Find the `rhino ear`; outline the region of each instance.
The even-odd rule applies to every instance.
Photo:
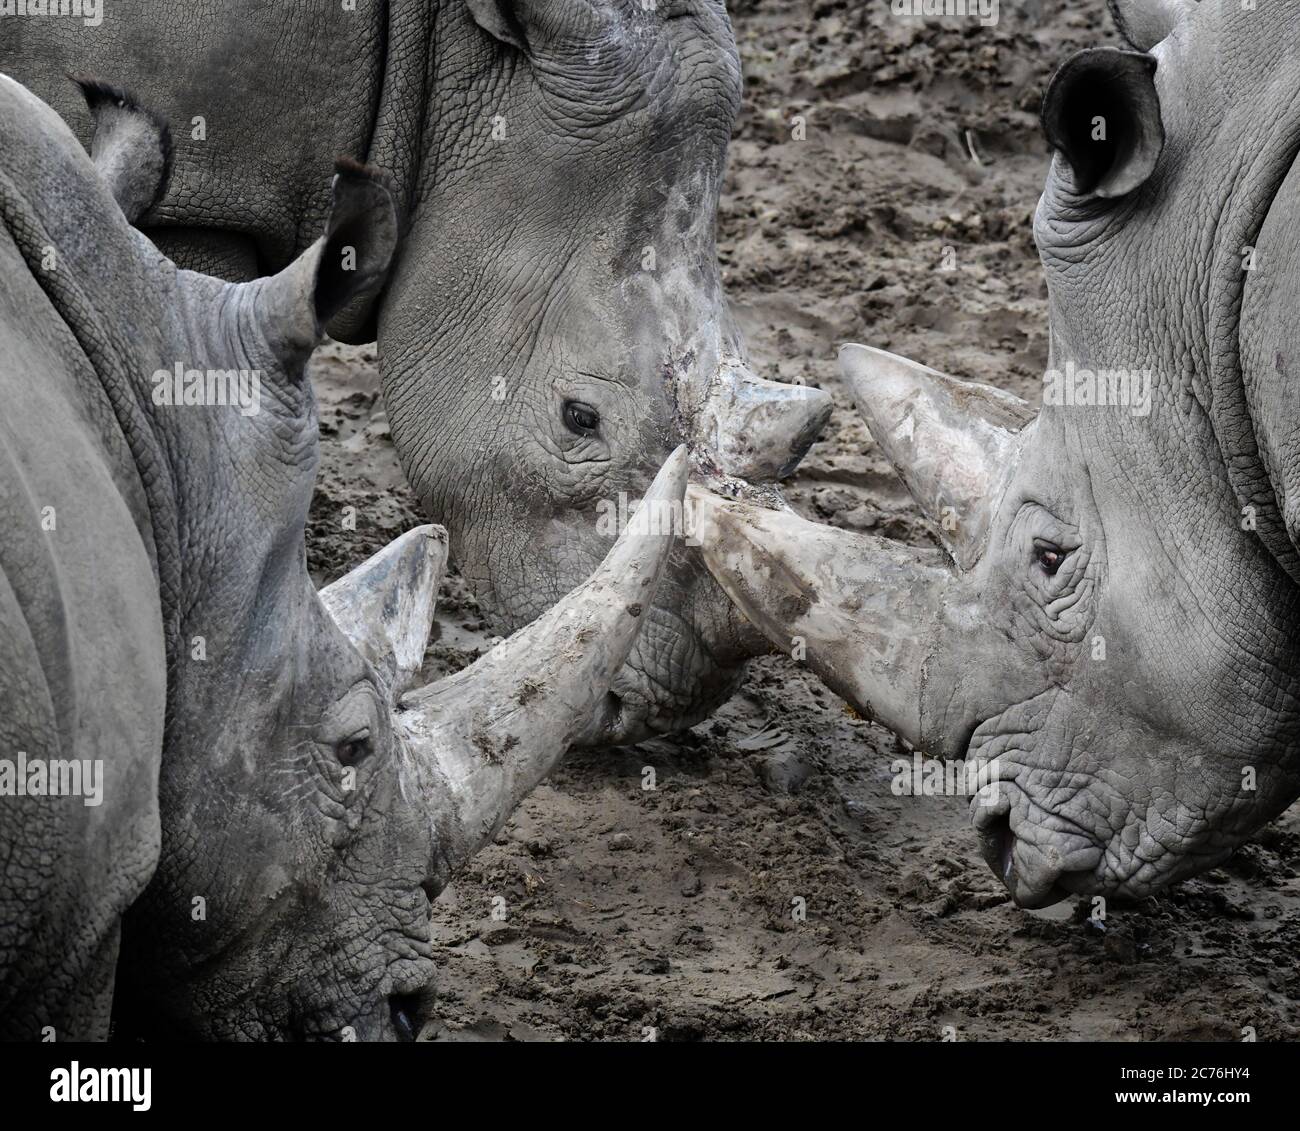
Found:
[[[172,139],[167,122],[159,115],[140,106],[130,93],[88,75],[71,73],[68,77],[81,89],[94,120],[90,153],[94,165],[128,221],[134,223],[160,200],[165,192],[172,164]]]
[[[1075,193],[1103,198],[1119,198],[1139,188],[1152,174],[1165,143],[1160,104],[1154,80],[1157,62],[1154,56],[1145,53],[1105,48],[1079,51],[1062,65],[1053,77],[1044,96],[1041,118],[1047,141],[1066,162],[1073,176]]]
[[[1128,43],[1140,51],[1147,51],[1169,36],[1183,17],[1196,7],[1196,0],[1108,0],[1108,5],[1117,28]]]
[[[338,158],[332,192],[332,203],[321,248],[313,295],[316,318],[322,327],[351,300],[369,293],[383,283],[398,240],[398,222],[394,191],[386,175],[377,170],[346,158]]]
[[[259,320],[275,352],[295,376],[292,363],[304,360],[322,337],[326,323],[353,299],[375,292],[385,279],[398,237],[398,220],[394,194],[387,176],[379,171],[346,158],[338,158],[332,189],[332,201],[324,236],[277,275],[245,285],[257,289]]]

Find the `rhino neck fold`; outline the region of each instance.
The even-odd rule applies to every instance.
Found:
[[[103,260],[88,264],[75,257],[86,243],[49,230],[8,177],[0,173],[0,221],[26,263],[32,279],[42,290],[55,317],[74,339],[86,365],[76,373],[89,404],[101,398],[115,422],[120,447],[113,443],[109,449],[126,450],[115,468],[158,582],[164,628],[175,625],[181,581],[176,489],[167,449],[147,400],[146,373],[153,368],[136,339],[128,340],[117,328],[129,325],[139,327],[141,312],[157,309],[157,296],[146,293],[143,268],[105,287],[101,262],[137,265],[136,249],[148,242],[122,224],[109,226],[95,250]],[[61,270],[48,270],[44,261],[52,247],[58,252],[70,248],[60,261]],[[169,660],[174,632],[167,631]]]

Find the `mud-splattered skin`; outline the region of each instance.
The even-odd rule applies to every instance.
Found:
[[[250,2],[206,8],[168,0],[121,0],[93,30],[71,20],[27,21],[0,40],[0,68],[11,70],[79,124],[81,111],[59,89],[68,69],[93,69],[128,84],[177,125],[178,159],[170,190],[144,222],[176,261],[236,279],[275,269],[314,237],[326,207],[320,179],[336,153],[355,154],[392,174],[406,223],[391,284],[376,300],[352,303],[330,326],[335,337],[356,342],[378,332],[387,407],[403,465],[431,517],[449,528],[456,561],[502,632],[521,627],[584,577],[611,544],[595,530],[597,504],[640,495],[669,451],[686,441],[700,470],[765,481],[798,462],[830,413],[830,399],[818,391],[759,382],[745,368],[718,279],[713,229],[724,158],[741,86],[738,59],[723,0],[460,0],[379,2],[286,19],[281,9]],[[648,614],[643,638],[590,740],[626,741],[691,724],[727,693],[744,658],[763,646],[688,553],[679,553],[662,599]]]
[[[1300,255],[1294,231],[1300,115],[1293,84],[1300,48],[1294,13],[1213,3],[1115,6],[1141,52],[1083,52],[1060,69],[1044,101],[1044,127],[1057,152],[1034,227],[1051,295],[1051,370],[1150,372],[1149,406],[1140,395],[1096,405],[1051,403],[1027,428],[979,428],[978,392],[892,356],[847,346],[843,366],[874,435],[936,520],[957,567],[834,531],[815,535],[791,518],[716,510],[718,574],[773,635],[809,634],[809,662],[836,687],[925,748],[954,757],[997,757],[997,796],[987,791],[971,809],[987,858],[1022,906],[1044,905],[1072,892],[1136,896],[1217,863],[1300,793],[1300,587],[1296,357],[1300,355],[1294,311]],[[817,590],[819,603],[803,617],[783,618],[777,598],[799,579]],[[943,454],[962,450],[989,472],[979,492],[951,475]],[[1173,16],[1148,43],[1131,17],[1149,7]],[[725,550],[741,565],[734,584],[722,577]],[[1091,139],[1096,117],[1107,119],[1109,142]],[[1252,269],[1243,271],[1243,246],[1257,249]]]

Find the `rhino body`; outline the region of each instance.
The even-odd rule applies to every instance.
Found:
[[[0,839],[4,845],[0,1009],[5,1035],[35,1035],[48,1025],[61,1037],[99,1036],[107,1030],[121,915],[143,890],[157,863],[160,841],[158,790],[166,690],[164,635],[153,511],[157,487],[135,461],[146,436],[139,416],[120,417],[109,389],[126,376],[113,353],[136,325],[134,306],[150,297],[134,275],[88,296],[82,288],[92,276],[93,240],[78,225],[113,204],[94,180],[62,184],[61,154],[30,144],[31,98],[0,78],[0,150],[6,155],[0,180],[0,374],[0,508],[8,533],[0,545],[0,804]],[[63,761],[81,766],[81,795],[31,795],[32,775]],[[50,199],[64,193],[68,207],[49,213],[32,206],[31,197]],[[108,232],[109,256],[124,253],[130,238],[122,229]],[[98,778],[98,799],[85,789]],[[65,260],[56,271],[51,252]]]
[[[454,558],[490,616],[506,631],[525,625],[588,575],[609,549],[600,514],[640,495],[670,451],[686,442],[697,472],[716,482],[737,476],[761,484],[791,472],[830,414],[830,399],[819,390],[765,382],[750,372],[718,278],[713,227],[726,150],[740,91],[739,60],[722,0],[556,0],[390,0],[347,7],[333,3],[191,5],[175,0],[122,0],[106,7],[97,27],[76,19],[6,20],[0,27],[0,67],[26,82],[87,136],[86,115],[62,79],[66,71],[94,71],[131,86],[175,125],[177,154],[170,187],[141,222],[163,250],[180,264],[239,280],[279,269],[313,240],[328,209],[327,174],[336,153],[356,155],[390,174],[407,227],[387,289],[342,311],[329,328],[344,341],[378,340],[386,404],[403,468],[429,514],[448,528]],[[621,742],[690,725],[729,692],[745,659],[766,646],[717,589],[696,557],[680,552],[629,662],[586,740]]]
[[[861,346],[842,351],[844,373],[877,441],[936,524],[946,555],[807,524],[791,515],[705,499],[710,561],[717,577],[776,642],[804,636],[810,663],[832,686],[912,742],[940,755],[989,764],[971,811],[987,859],[1019,904],[1036,907],[1076,893],[1135,897],[1216,864],[1300,794],[1300,325],[1294,314],[1300,275],[1300,109],[1294,80],[1300,63],[1300,23],[1288,4],[1244,8],[1233,0],[1114,0],[1112,8],[1133,49],[1084,51],[1062,65],[1044,97],[1043,126],[1056,153],[1034,223],[1051,302],[1050,362],[1040,414],[1000,393]]]
[[[91,159],[52,109],[9,78],[0,76],[0,387],[3,397],[0,509],[9,526],[0,557],[0,1035],[10,1038],[102,1039],[113,1015],[123,1033],[228,1038],[409,1037],[432,974],[428,903],[587,725],[629,652],[674,540],[660,530],[626,529],[594,575],[541,619],[450,679],[411,690],[423,657],[447,541],[439,527],[413,530],[319,594],[305,569],[304,531],[317,460],[316,410],[304,367],[329,317],[382,282],[398,234],[394,197],[380,173],[340,163],[322,237],[277,275],[241,285],[178,269],[129,222],[151,203],[167,168],[167,130],[119,90],[84,81],[96,120]],[[248,373],[260,395],[240,401],[173,396],[177,368],[183,374]],[[37,788],[36,766],[103,765],[77,792]],[[668,461],[647,500],[679,507],[688,464],[684,450]],[[205,378],[190,389],[223,390]]]

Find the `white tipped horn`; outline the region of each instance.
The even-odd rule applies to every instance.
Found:
[[[840,349],[840,366],[873,437],[924,511],[937,523],[940,536],[957,564],[967,569],[978,558],[984,546],[993,509],[1018,444],[1017,433],[1034,413],[1022,399],[985,385],[962,381],[885,351],[850,343]]]
[[[809,386],[773,382],[755,376],[743,362],[733,359],[722,364],[700,412],[699,434],[725,474],[753,481],[770,481],[790,475],[824,428],[832,410],[832,400],[826,392]]]
[[[404,691],[421,667],[433,619],[439,583],[446,566],[448,551],[446,531],[438,525],[423,525],[405,533],[342,578],[320,591],[320,598],[333,619],[367,660],[387,677],[394,697]]]

